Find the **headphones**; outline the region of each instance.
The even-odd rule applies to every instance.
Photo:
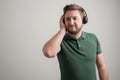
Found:
[[[82,8],[83,12],[83,16],[82,23],[85,24],[88,22],[88,19],[86,11]]]

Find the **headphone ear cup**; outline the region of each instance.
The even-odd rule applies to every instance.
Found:
[[[88,20],[87,16],[83,16],[83,18],[82,23],[85,24],[89,21]]]
[[[63,22],[65,25],[65,19],[63,17]]]

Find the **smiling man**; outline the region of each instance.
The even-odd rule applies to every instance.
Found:
[[[43,50],[44,55],[50,58],[57,56],[58,58],[59,63],[61,72],[61,80],[97,80],[96,75],[96,64],[98,71],[100,80],[108,80],[108,75],[106,65],[103,56],[99,40],[98,39],[95,34],[82,31],[83,25],[87,23],[88,21],[87,14],[85,10],[81,7],[79,5],[73,4],[68,4],[70,5],[66,5],[63,10],[64,10],[64,13],[60,19],[60,30],[44,45]]]

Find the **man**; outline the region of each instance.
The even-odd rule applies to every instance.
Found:
[[[57,55],[60,67],[61,73],[61,80],[97,80],[96,75],[96,64],[98,71],[100,80],[108,80],[108,75],[105,62],[104,61],[104,60],[101,49],[100,44],[96,36],[92,33],[90,33],[82,31],[83,25],[87,23],[87,15],[84,9],[78,5],[74,4],[69,4],[64,7],[64,13],[62,17],[60,19],[60,29],[56,34],[55,36],[54,36],[44,45],[43,50],[44,55],[50,58],[55,56]]]

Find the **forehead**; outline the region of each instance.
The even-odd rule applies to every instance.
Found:
[[[80,11],[76,10],[70,10],[65,13],[65,17],[81,17],[81,15]]]

